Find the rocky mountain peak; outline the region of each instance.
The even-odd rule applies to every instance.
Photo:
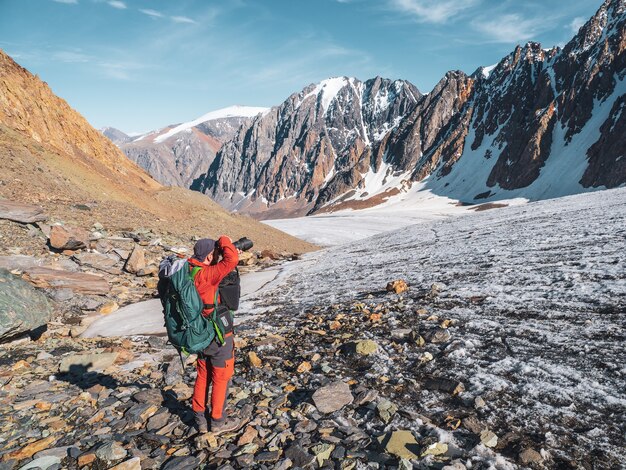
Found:
[[[256,213],[265,213],[269,205],[275,205],[274,214],[304,214],[315,205],[320,189],[337,177],[336,183],[348,173],[366,173],[374,162],[371,158],[372,148],[413,109],[422,94],[409,82],[378,77],[363,82],[355,78],[335,77],[305,87],[302,91],[293,94],[279,106],[238,131],[237,135],[220,150],[207,175],[194,183],[194,188],[206,192],[229,208]]]

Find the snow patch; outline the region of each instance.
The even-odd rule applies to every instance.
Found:
[[[263,113],[267,113],[270,108],[260,107],[251,107],[235,105],[210,112],[192,121],[180,124],[164,134],[157,137],[154,141],[157,143],[161,143],[176,134],[183,131],[188,130],[196,126],[205,122],[220,119],[235,117],[253,117]]]

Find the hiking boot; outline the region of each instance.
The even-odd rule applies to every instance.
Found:
[[[211,432],[215,435],[219,435],[224,433],[231,432],[238,430],[241,426],[241,420],[237,418],[232,417],[224,419],[223,421],[217,421],[213,420],[211,426]]]
[[[207,433],[208,431],[208,425],[207,420],[203,411],[201,412],[197,411],[199,412],[194,412],[194,417],[196,426],[198,429],[199,433]]]

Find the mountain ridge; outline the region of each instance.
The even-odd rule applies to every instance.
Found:
[[[594,15],[563,48],[544,49],[533,41],[517,47],[493,66],[478,68],[471,76],[459,71],[448,72],[429,94],[421,95],[404,112],[385,117],[386,128],[380,121],[369,123],[380,126],[375,140],[363,127],[361,100],[345,101],[339,91],[349,89],[350,79],[338,77],[309,86],[291,96],[263,118],[242,127],[233,139],[222,146],[207,173],[194,181],[192,188],[206,193],[227,208],[267,219],[378,205],[418,184],[436,194],[471,203],[522,197],[532,200],[618,186],[626,183],[623,103],[625,64],[625,0],[606,0]],[[353,119],[348,125],[340,118],[337,126],[316,120],[318,112],[324,117],[336,110]],[[300,103],[315,95],[310,116],[303,116]],[[330,99],[319,93],[330,86]],[[317,155],[309,155],[313,146]]]

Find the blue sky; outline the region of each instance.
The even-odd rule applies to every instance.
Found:
[[[520,0],[166,0],[0,0],[0,47],[28,70],[37,74],[96,127],[108,125],[133,133],[193,119],[213,109],[234,105],[269,106],[281,103],[289,94],[330,76],[355,76],[363,80],[377,75],[408,80],[427,93],[448,70],[459,69],[471,74],[478,66],[495,64],[518,44],[534,39],[547,47],[566,43],[601,4],[600,0]]]

